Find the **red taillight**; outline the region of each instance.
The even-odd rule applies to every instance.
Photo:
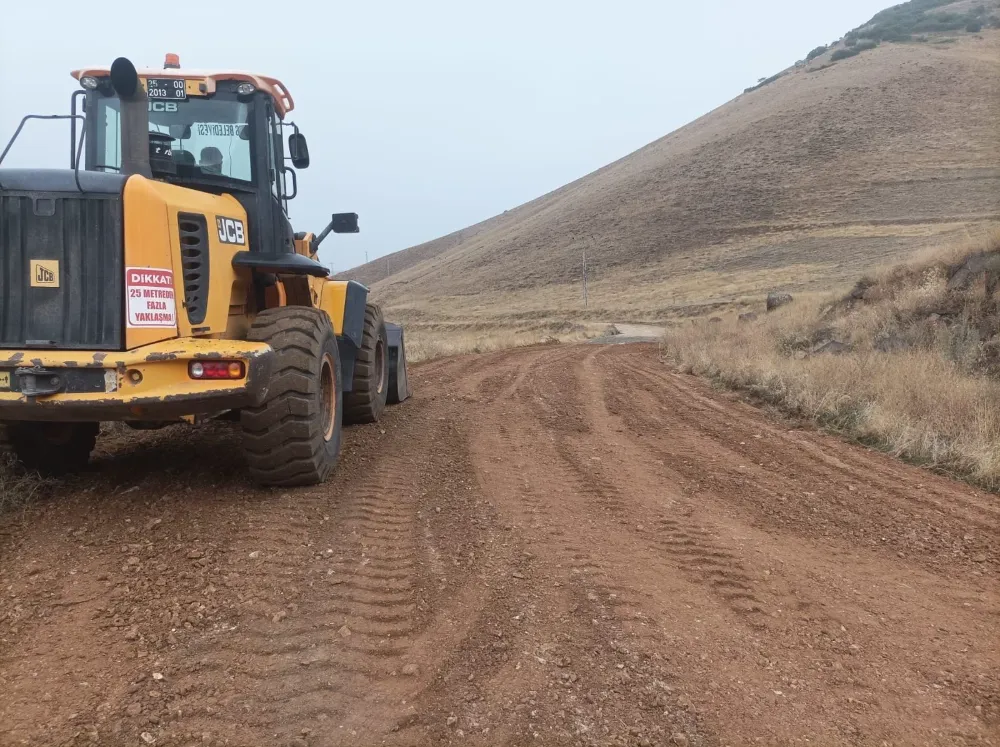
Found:
[[[192,361],[189,365],[189,374],[191,378],[198,379],[241,379],[245,377],[245,364],[241,361],[202,360],[204,361]]]

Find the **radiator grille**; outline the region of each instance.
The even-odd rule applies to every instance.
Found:
[[[190,213],[179,213],[178,218],[182,266],[185,296],[185,305],[190,324],[196,326],[203,323],[207,314],[209,290],[210,266],[209,245],[205,215]]]
[[[110,350],[122,348],[122,287],[123,283],[122,200],[120,194],[76,193],[8,189],[0,191],[0,348],[50,348]]]

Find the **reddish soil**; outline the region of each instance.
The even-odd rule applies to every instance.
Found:
[[[433,362],[415,369],[415,399],[390,411],[382,425],[347,430],[341,467],[326,486],[292,491],[258,491],[243,476],[235,434],[222,425],[110,438],[88,473],[65,483],[25,512],[0,516],[0,745],[389,745],[474,744],[659,745],[818,744],[829,745],[1000,744],[1000,498],[781,420],[664,367],[654,345],[537,347]]]

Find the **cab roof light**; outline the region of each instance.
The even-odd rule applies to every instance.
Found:
[[[164,69],[180,69],[180,62],[179,55],[172,53],[165,54]]]
[[[99,82],[97,78],[92,76],[85,76],[80,79],[80,83],[82,87],[87,90],[96,90],[99,86]]]

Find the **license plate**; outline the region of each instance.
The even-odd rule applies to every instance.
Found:
[[[0,390],[10,390],[10,372],[4,371],[0,373]]]
[[[172,79],[150,78],[147,81],[147,96],[150,100],[157,99],[168,99],[173,100],[186,99],[186,88],[184,79]]]

